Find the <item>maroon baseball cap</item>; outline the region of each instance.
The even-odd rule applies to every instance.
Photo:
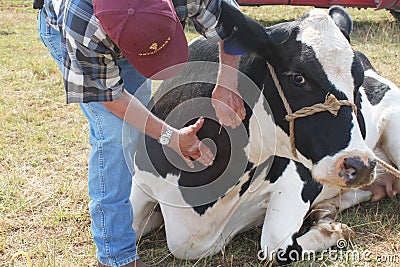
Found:
[[[110,38],[119,48],[130,63],[142,74],[146,77],[156,79],[167,79],[173,76],[181,69],[188,58],[188,47],[186,38],[181,24],[176,15],[174,7],[171,0],[93,0],[94,13],[102,27]],[[169,68],[176,65],[179,67]],[[168,68],[168,71],[161,71]]]

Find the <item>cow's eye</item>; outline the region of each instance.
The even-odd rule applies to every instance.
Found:
[[[293,74],[293,81],[296,85],[301,86],[305,84],[306,82],[305,78],[300,74],[296,73],[297,74]]]

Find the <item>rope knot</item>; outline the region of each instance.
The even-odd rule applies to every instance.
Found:
[[[355,104],[347,100],[337,100],[337,98],[332,94],[328,94],[326,98],[324,103],[318,103],[310,107],[305,107],[300,109],[293,113],[288,113],[285,117],[285,119],[289,122],[294,120],[297,118],[301,118],[309,116],[320,112],[329,111],[333,116],[337,116],[338,113],[342,105],[343,106],[351,106],[355,114],[357,114],[357,108]]]
[[[326,99],[322,106],[326,107],[326,110],[330,112],[330,113],[336,117],[338,112],[341,107],[341,104],[333,94],[329,94]]]

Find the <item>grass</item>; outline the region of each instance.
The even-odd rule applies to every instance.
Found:
[[[12,256],[19,251],[29,252],[34,266],[95,266],[95,249],[91,238],[87,191],[87,157],[89,152],[86,122],[77,105],[66,105],[63,86],[57,66],[39,40],[36,28],[36,12],[31,9],[31,1],[0,1],[0,267],[9,266]],[[400,254],[400,199],[396,198],[375,203],[365,203],[342,213],[339,220],[348,224],[358,234],[348,247],[360,251],[370,250],[374,255]],[[355,20],[352,42],[355,48],[365,52],[379,71],[388,78],[400,86],[399,68],[400,64],[400,27],[388,12],[350,9],[351,14]],[[152,234],[141,239],[139,243],[140,254],[146,262],[161,266],[264,266],[257,259],[261,229],[255,228],[234,238],[224,251],[214,256],[190,262],[176,259],[169,254],[166,244],[164,228],[159,229]],[[243,7],[244,11],[266,25],[296,19],[310,8],[304,7]],[[328,261],[296,263],[291,266],[391,266],[374,258],[371,262]],[[198,35],[188,26],[187,34],[189,40]],[[24,258],[20,257],[15,261],[15,266],[25,266]]]

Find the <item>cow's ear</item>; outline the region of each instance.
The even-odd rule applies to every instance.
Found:
[[[351,17],[347,11],[343,7],[339,6],[334,6],[329,9],[329,14],[332,18],[337,26],[339,27],[341,31],[349,42],[350,42],[350,35],[352,31],[353,27],[353,22]]]
[[[222,1],[221,6],[220,24],[222,24],[224,30],[228,37],[224,40],[224,48],[227,53],[234,54],[242,54],[245,52],[250,52],[261,53],[268,45],[270,38],[263,26],[253,19],[244,14],[236,8]]]
[[[377,72],[374,68],[369,60],[365,54],[359,51],[354,51],[355,56],[359,59],[362,65],[364,70],[368,70],[371,69],[375,72]]]

